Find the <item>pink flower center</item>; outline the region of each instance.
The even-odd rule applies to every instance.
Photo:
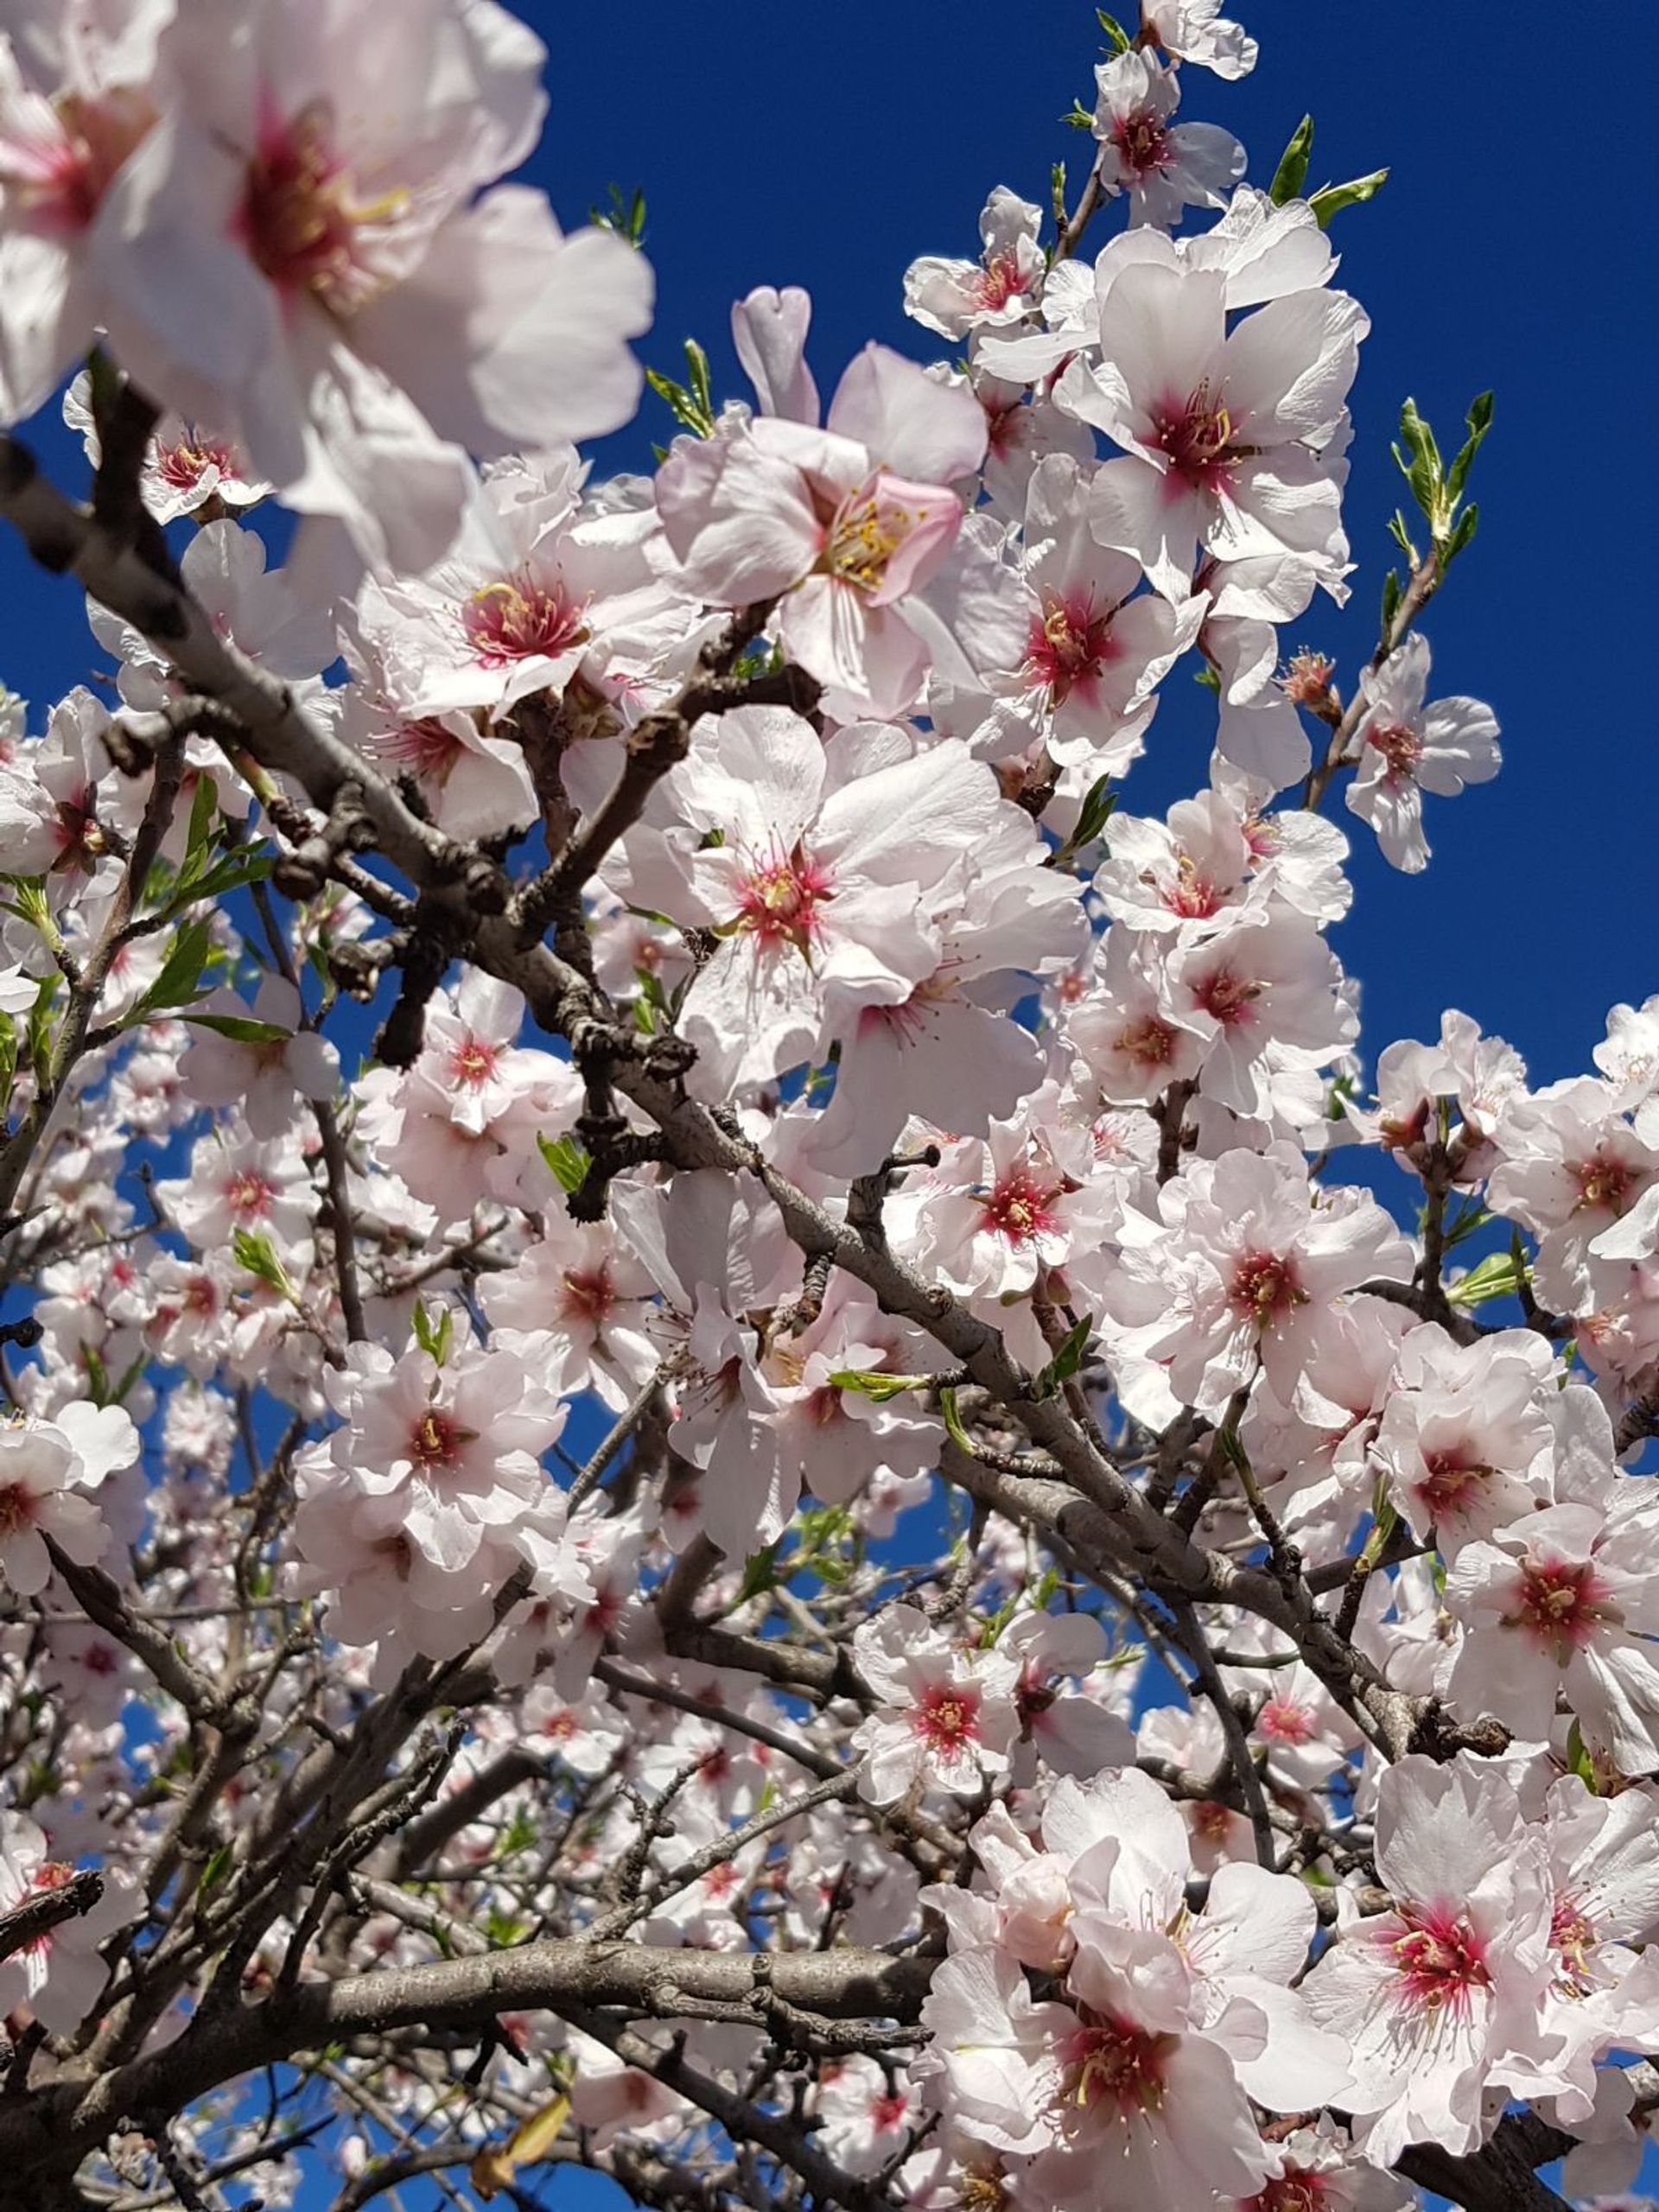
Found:
[[[284,293],[309,292],[333,314],[347,314],[364,304],[380,288],[382,278],[370,261],[374,234],[409,211],[410,194],[393,189],[372,203],[358,200],[354,179],[334,146],[332,105],[325,99],[310,102],[289,119],[268,118],[261,129],[259,150],[249,164],[238,227],[252,261]]]
[[[1391,779],[1410,780],[1423,755],[1424,747],[1421,737],[1403,723],[1388,723],[1369,728],[1365,742],[1383,758]]]
[[[1335,672],[1335,664],[1327,656],[1305,649],[1290,658],[1279,685],[1285,696],[1298,707],[1310,707],[1324,702]]]
[[[787,858],[776,858],[758,868],[739,883],[737,904],[740,928],[758,938],[767,950],[788,943],[804,954],[822,926],[817,909],[835,894],[832,878],[798,845]]]
[[[1166,167],[1173,157],[1168,125],[1150,106],[1137,108],[1127,115],[1113,118],[1110,137],[1127,173],[1138,182]]]
[[[157,476],[174,488],[187,491],[194,489],[208,469],[213,469],[220,478],[232,478],[237,473],[237,458],[231,446],[202,435],[169,444],[156,444],[151,461]]]
[[[1246,1026],[1253,1020],[1252,1008],[1262,988],[1259,982],[1238,974],[1225,963],[1194,982],[1192,992],[1196,1003],[1222,1026],[1229,1028]]]
[[[1446,1907],[1406,1904],[1399,1914],[1406,1930],[1388,1943],[1406,2002],[1419,2012],[1435,2013],[1451,2010],[1465,2018],[1471,2007],[1472,1991],[1490,1986],[1491,1977],[1484,1961],[1484,1943],[1465,1918]]]
[[[1634,1192],[1637,1175],[1628,1163],[1599,1152],[1587,1160],[1573,1165],[1569,1170],[1579,1185],[1580,1208],[1620,1216],[1626,1209]]]
[[[1009,2202],[1007,2192],[1001,2182],[990,2175],[978,2174],[969,2176],[962,2184],[960,2196],[962,2212],[1004,2212]]]
[[[56,810],[56,839],[59,848],[59,858],[54,866],[64,868],[91,868],[109,849],[107,839],[96,815],[96,793],[90,790],[73,799],[60,800]]]
[[[1025,283],[1016,252],[1007,251],[988,256],[974,286],[975,305],[983,312],[997,312],[1023,290]]]
[[[1153,1014],[1128,1025],[1116,1036],[1115,1050],[1137,1065],[1147,1070],[1161,1068],[1170,1064],[1177,1035],[1174,1027]]]
[[[1052,592],[1044,594],[1042,613],[1032,616],[1023,671],[1029,689],[1046,690],[1052,706],[1058,709],[1077,690],[1089,700],[1102,668],[1116,656],[1118,649],[1112,637],[1112,611],[1096,612],[1086,598],[1063,599]]]
[[[0,1488],[0,1544],[33,1528],[40,1500],[21,1483]]]
[[[1262,1708],[1255,1720],[1256,1732],[1268,1741],[1293,1746],[1306,1745],[1315,1738],[1317,1730],[1313,1715],[1306,1708],[1288,1700],[1270,1699]]]
[[[1326,2212],[1332,2205],[1326,2179],[1322,2175],[1300,2170],[1293,2170],[1268,2182],[1262,2191],[1245,2202],[1243,2212]]]
[[[224,1186],[223,1196],[231,1211],[247,1218],[262,1218],[267,1214],[275,1192],[274,1186],[263,1176],[251,1169],[232,1176]]]
[[[468,1088],[479,1089],[494,1076],[500,1058],[500,1048],[469,1033],[462,1041],[451,1049],[448,1060],[448,1068],[452,1080]]]
[[[463,627],[480,666],[499,668],[525,658],[557,656],[587,639],[581,610],[556,587],[550,587],[521,570],[517,575],[490,585],[474,594],[462,614]]]
[[[1516,1610],[1504,1616],[1504,1624],[1523,1628],[1564,1666],[1574,1652],[1589,1643],[1601,1626],[1617,1618],[1606,1603],[1609,1592],[1590,1561],[1570,1562],[1529,1556],[1522,1566],[1520,1588],[1514,1601]]]
[[[96,217],[110,182],[146,132],[154,112],[144,96],[131,91],[114,93],[95,101],[66,92],[53,103],[59,135],[0,136],[0,181],[16,209],[35,231],[49,235],[74,235],[86,230]]]
[[[1015,1169],[997,1183],[988,1195],[980,1200],[985,1227],[1003,1236],[1012,1245],[1021,1245],[1059,1226],[1058,1217],[1053,1210],[1053,1201],[1061,1193],[1058,1186],[1041,1184],[1029,1169]]]
[[[869,2110],[872,2126],[878,2133],[891,2133],[904,2126],[907,2113],[908,2107],[906,2096],[894,2091],[876,2095]]]
[[[563,1314],[596,1327],[607,1319],[615,1304],[615,1294],[607,1268],[602,1266],[591,1271],[565,1271],[562,1275],[563,1291],[561,1304]]]
[[[1185,398],[1168,399],[1154,418],[1151,442],[1166,455],[1173,473],[1194,489],[1213,493],[1230,488],[1233,465],[1248,452],[1235,443],[1232,420],[1227,408],[1211,395],[1206,382]]]
[[[1414,1486],[1424,1506],[1436,1516],[1446,1512],[1466,1510],[1496,1471],[1491,1466],[1462,1458],[1454,1449],[1425,1455],[1426,1477]]]
[[[75,1870],[72,1864],[49,1861],[41,1864],[35,1872],[29,1882],[27,1895],[31,1896],[54,1892],[66,1886],[73,1879]],[[40,1956],[50,1950],[56,1930],[48,1929],[21,1947],[22,1956]]]
[[[1260,1252],[1243,1255],[1235,1266],[1229,1294],[1235,1311],[1262,1329],[1298,1306],[1307,1303],[1307,1296],[1300,1285],[1293,1258]]]
[[[1586,1967],[1588,1955],[1596,1944],[1595,1925],[1572,1897],[1561,1895],[1554,1902],[1550,1942],[1560,1961],[1560,1979],[1577,1993],[1584,1993],[1589,1986]]]
[[[375,736],[370,747],[377,756],[394,762],[416,778],[442,783],[465,749],[460,739],[437,717],[424,717],[400,724],[395,728]]]
[[[922,519],[914,511],[889,496],[867,487],[850,495],[837,509],[830,521],[819,565],[827,574],[861,592],[874,593],[883,584],[890,562]]]
[[[980,1695],[976,1690],[958,1684],[933,1685],[924,1692],[913,1715],[916,1730],[933,1750],[950,1754],[979,1739]]]
[[[1062,2047],[1066,2065],[1065,2092],[1067,2101],[1089,2113],[1103,2109],[1109,2116],[1127,2120],[1156,2110],[1163,2101],[1168,2063],[1178,2044],[1174,2036],[1154,2033],[1118,2015],[1085,2016],[1084,2024]]]
[[[1203,873],[1191,855],[1182,851],[1179,855],[1174,876],[1166,881],[1160,892],[1160,901],[1166,910],[1184,918],[1207,918],[1216,913],[1222,902],[1222,894]]]
[[[434,1407],[423,1414],[410,1434],[409,1453],[418,1466],[429,1472],[454,1469],[459,1463],[462,1444],[473,1440],[474,1433],[461,1427],[445,1412]]]

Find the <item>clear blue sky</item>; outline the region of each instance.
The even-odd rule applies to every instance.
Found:
[[[1430,808],[1431,869],[1414,880],[1389,871],[1355,823],[1357,910],[1334,942],[1363,984],[1367,1053],[1396,1036],[1433,1034],[1442,1004],[1458,1004],[1522,1050],[1538,1082],[1586,1068],[1607,1006],[1659,988],[1659,935],[1649,920],[1659,780],[1641,638],[1652,629],[1649,551],[1637,530],[1654,504],[1651,238],[1653,62],[1643,25],[1621,46],[1628,10],[1604,18],[1531,0],[1237,0],[1263,58],[1242,86],[1189,72],[1186,118],[1222,121],[1244,141],[1262,183],[1305,109],[1318,121],[1313,183],[1393,166],[1382,197],[1337,219],[1343,275],[1375,320],[1359,377],[1349,526],[1360,569],[1348,615],[1315,618],[1286,639],[1336,651],[1345,683],[1371,645],[1387,516],[1402,492],[1387,454],[1401,398],[1413,393],[1448,444],[1473,393],[1495,388],[1497,423],[1477,467],[1482,531],[1429,617],[1438,688],[1489,698],[1502,721],[1507,765],[1495,786]],[[661,306],[646,358],[673,373],[685,334],[709,345],[721,390],[740,390],[726,334],[728,304],[758,283],[806,284],[817,303],[812,356],[821,389],[868,337],[926,355],[929,340],[901,314],[902,270],[918,252],[972,252],[977,209],[999,181],[1042,200],[1054,158],[1084,166],[1089,142],[1055,120],[1090,84],[1097,35],[1089,0],[657,0],[580,7],[531,0],[519,8],[550,45],[551,124],[531,174],[571,225],[614,183],[645,188]],[[0,676],[41,703],[86,674],[93,658],[75,593],[6,552]],[[1177,682],[1125,803],[1150,812],[1202,780],[1210,741],[1205,697]],[[667,418],[649,399],[638,424],[604,449],[613,466],[644,467]],[[569,2177],[549,2193],[558,2206],[615,2205],[614,2191]],[[321,2175],[302,2192],[302,2212],[328,2202]],[[416,2189],[404,2193],[409,2212],[441,2201]],[[56,435],[37,442],[55,460],[69,452]]]

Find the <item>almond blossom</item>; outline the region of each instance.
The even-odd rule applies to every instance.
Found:
[[[1143,0],[1143,20],[1171,57],[1210,69],[1224,79],[1237,79],[1253,70],[1259,54],[1256,41],[1246,35],[1240,25],[1220,16],[1223,0]]]
[[[1020,1670],[1014,1656],[995,1650],[971,1652],[931,1625],[918,1608],[899,1604],[855,1631],[853,1652],[877,1702],[875,1709],[854,1734],[853,1745],[861,1754],[859,1791],[874,1804],[891,1804],[915,1789],[973,1796],[985,1778],[1005,1772],[1020,1721],[1014,1700]]]
[[[1343,2037],[1353,2053],[1355,2073],[1344,2102],[1363,2126],[1365,2155],[1386,2166],[1408,2142],[1432,2141],[1456,2154],[1476,2148],[1485,2129],[1482,2092],[1516,2074],[1516,2053],[1529,2073],[1562,2045],[1537,2017],[1550,1974],[1551,1890],[1541,1839],[1516,1836],[1500,1777],[1489,1780],[1467,1756],[1444,1768],[1414,1756],[1387,1770],[1380,1787],[1376,1857],[1378,1874],[1395,1900],[1391,1909],[1351,1928],[1321,1955],[1302,1987],[1315,2019]]]
[[[1156,1215],[1128,1211],[1117,1232],[1122,1267],[1104,1284],[1115,1341],[1158,1367],[1179,1401],[1212,1418],[1261,1371],[1282,1399],[1310,1357],[1336,1297],[1373,1279],[1406,1281],[1411,1271],[1410,1250],[1387,1216],[1366,1194],[1350,1187],[1313,1197],[1300,1156],[1284,1144],[1260,1154],[1236,1150],[1213,1162],[1198,1162],[1159,1192]]]
[[[914,321],[947,338],[960,339],[975,330],[1017,323],[1039,296],[1046,265],[1039,238],[1042,223],[1042,209],[1001,186],[990,196],[980,215],[982,253],[977,263],[928,257],[912,262],[905,277],[905,307]]]
[[[1424,707],[1430,664],[1429,646],[1421,633],[1413,633],[1380,667],[1363,671],[1360,688],[1366,705],[1355,732],[1358,772],[1345,787],[1344,802],[1351,811],[1372,823],[1386,859],[1406,872],[1419,872],[1426,866],[1430,852],[1421,830],[1421,793],[1455,798],[1469,785],[1489,781],[1498,771],[1497,724],[1490,709],[1474,700],[1452,696]]]
[[[160,42],[158,118],[96,193],[89,319],[105,320],[122,364],[158,399],[237,438],[292,507],[346,520],[366,554],[418,571],[454,538],[468,481],[464,455],[607,431],[632,413],[641,378],[625,346],[650,320],[652,274],[637,251],[601,230],[563,237],[540,195],[522,186],[492,187],[533,144],[543,107],[540,41],[491,0],[422,0],[391,24],[315,0],[264,0],[234,25],[213,6],[186,0]],[[339,86],[376,84],[382,102],[372,116],[340,99]]]
[[[1169,228],[1187,206],[1224,207],[1228,191],[1244,174],[1245,152],[1229,131],[1207,124],[1172,124],[1180,98],[1177,71],[1133,48],[1096,68],[1097,100],[1093,126],[1101,143],[1099,171],[1109,193],[1128,192],[1131,224],[1148,222]]]
[[[960,385],[940,383],[889,350],[872,344],[846,371],[821,429],[771,416],[705,441],[679,440],[657,479],[657,505],[683,587],[723,606],[744,607],[782,597],[779,633],[787,654],[826,686],[830,705],[841,719],[900,713],[918,697],[930,661],[926,643],[906,617],[905,603],[946,561],[961,525],[963,507],[953,486],[977,467],[986,450],[986,421],[972,394]]]
[[[994,823],[1001,804],[993,777],[955,743],[913,753],[872,729],[827,748],[805,721],[785,709],[744,707],[699,725],[690,758],[665,780],[664,794],[700,839],[639,848],[650,873],[636,868],[637,887],[674,920],[716,931],[720,946],[693,982],[680,1014],[683,1032],[699,1051],[695,1080],[705,1093],[765,1080],[808,1058],[840,1007],[899,1006],[938,968],[942,940],[929,923],[925,894]]]
[[[1101,304],[1099,367],[1069,369],[1058,391],[1062,402],[1123,448],[1125,457],[1103,463],[1090,489],[1090,523],[1100,543],[1135,556],[1159,591],[1174,602],[1187,596],[1200,545],[1224,559],[1290,555],[1308,564],[1327,589],[1339,584],[1348,550],[1339,524],[1340,467],[1326,454],[1338,438],[1368,319],[1350,297],[1325,289],[1274,297],[1228,331],[1226,279],[1217,270],[1151,262],[1121,268]]]

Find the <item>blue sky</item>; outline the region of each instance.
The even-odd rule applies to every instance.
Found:
[[[1437,690],[1490,699],[1503,724],[1506,767],[1497,785],[1429,810],[1430,871],[1414,880],[1389,871],[1356,822],[1357,909],[1334,943],[1363,985],[1367,1054],[1396,1036],[1433,1034],[1442,1005],[1457,1004],[1522,1049],[1539,1082],[1586,1068],[1608,1005],[1659,988],[1649,900],[1659,778],[1641,648],[1650,564],[1638,531],[1653,502],[1651,306],[1640,281],[1649,258],[1653,71],[1647,50],[1539,1],[1451,8],[1440,0],[1237,0],[1263,51],[1256,75],[1236,87],[1189,72],[1186,118],[1221,121],[1243,139],[1260,182],[1306,109],[1317,118],[1313,184],[1392,165],[1382,196],[1337,219],[1343,277],[1374,317],[1354,400],[1357,427],[1347,517],[1359,570],[1347,614],[1317,613],[1286,639],[1336,652],[1345,687],[1371,645],[1388,515],[1403,492],[1387,454],[1401,399],[1412,393],[1449,443],[1474,392],[1495,389],[1497,421],[1476,470],[1483,527],[1429,617]],[[918,252],[972,252],[977,209],[997,182],[1042,200],[1054,158],[1084,167],[1089,142],[1056,120],[1090,86],[1098,37],[1088,0],[842,0],[830,7],[757,0],[634,0],[627,9],[527,3],[519,10],[548,39],[552,111],[545,146],[528,171],[572,225],[614,184],[645,189],[660,313],[645,358],[674,373],[686,334],[709,346],[721,391],[741,390],[727,335],[729,303],[758,283],[805,284],[817,304],[811,355],[822,389],[871,336],[926,357],[931,342],[901,314],[902,271]],[[75,592],[4,552],[0,677],[43,704],[96,664]],[[1124,803],[1154,811],[1202,780],[1211,738],[1207,698],[1177,679]],[[609,466],[645,467],[668,418],[649,398],[637,424],[601,449]],[[616,2203],[614,2192],[569,2179],[550,2192],[556,2205]],[[35,441],[54,466],[79,457],[52,429]],[[302,2192],[302,2212],[329,2201],[320,2174]],[[410,2190],[407,2212],[440,2201]]]

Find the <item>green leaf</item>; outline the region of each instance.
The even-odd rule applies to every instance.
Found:
[[[1403,404],[1401,419],[1402,434],[1407,450],[1403,454],[1398,445],[1393,448],[1395,461],[1407,478],[1414,496],[1435,534],[1439,534],[1444,505],[1443,470],[1439,448],[1429,424],[1421,416],[1414,400],[1408,397]]]
[[[972,1441],[961,1421],[955,1388],[945,1388],[939,1392],[940,1410],[950,1438],[962,1452],[971,1457],[973,1453]]]
[[[1478,1201],[1470,1201],[1446,1227],[1443,1236],[1443,1249],[1449,1250],[1487,1224],[1493,1217],[1489,1211]]]
[[[637,188],[626,198],[619,186],[613,182],[607,188],[608,196],[606,208],[590,208],[590,219],[596,227],[608,229],[637,248],[641,245],[645,235],[646,205],[644,191]]]
[[[566,1135],[555,1141],[537,1132],[537,1142],[543,1159],[560,1186],[568,1195],[581,1188],[591,1164],[590,1155],[573,1136]]]
[[[1058,119],[1064,125],[1080,130],[1092,130],[1096,120],[1094,113],[1079,100],[1074,99],[1071,108]],[[1057,164],[1061,178],[1060,191],[1064,191],[1064,164]]]
[[[445,1363],[453,1342],[454,1326],[453,1310],[447,1305],[440,1307],[435,1321],[423,1300],[417,1300],[413,1313],[413,1330],[417,1344],[440,1367]]]
[[[1033,1397],[1040,1400],[1055,1395],[1064,1382],[1074,1376],[1081,1367],[1094,1329],[1093,1316],[1084,1316],[1076,1323],[1046,1365],[1033,1380]]]
[[[193,1026],[205,1028],[234,1041],[258,1046],[288,1042],[292,1033],[282,1026],[249,1017],[195,1012],[184,1014],[182,1019]]]
[[[213,1851],[204,1865],[195,1891],[196,1903],[199,1906],[220,1885],[230,1867],[232,1857],[232,1847],[226,1842]]]
[[[1096,9],[1096,17],[1101,29],[1116,54],[1128,52],[1132,43],[1131,38],[1122,24],[1103,10]]]
[[[929,1374],[896,1375],[877,1370],[849,1370],[833,1371],[829,1379],[832,1387],[865,1396],[875,1403],[885,1403],[910,1390],[928,1386],[936,1379]]]
[[[1490,429],[1493,417],[1493,394],[1490,391],[1478,396],[1471,404],[1465,418],[1469,435],[1446,474],[1446,490],[1453,504],[1460,498],[1473,460]]]
[[[1269,187],[1269,195],[1274,206],[1281,206],[1301,196],[1307,173],[1314,137],[1313,119],[1310,114],[1305,115],[1283,151]]]
[[[782,1538],[747,1559],[738,1600],[740,1605],[778,1586],[776,1567]]]
[[[194,878],[204,865],[218,809],[217,789],[212,776],[200,774],[194,789],[181,880]]]
[[[1389,169],[1383,168],[1346,183],[1325,187],[1311,195],[1310,202],[1320,228],[1325,228],[1335,215],[1350,207],[1369,200],[1379,192],[1389,175]]]
[[[233,1230],[232,1241],[233,1255],[238,1264],[292,1304],[299,1303],[296,1288],[276,1251],[269,1233],[238,1228]]]
[[[93,1404],[100,1408],[109,1405],[111,1399],[108,1374],[101,1357],[90,1343],[83,1347],[82,1356],[86,1368],[88,1381],[88,1394]]]
[[[1385,638],[1390,637],[1403,595],[1404,587],[1397,571],[1391,569],[1385,575],[1382,590],[1381,633]]]
[[[251,850],[238,850],[222,858],[188,887],[188,904],[207,902],[270,877],[273,861],[268,849]]]
[[[656,372],[646,370],[646,380],[652,391],[664,399],[682,425],[702,439],[713,436],[715,426],[715,414],[712,396],[708,355],[694,339],[684,340],[684,351],[688,366],[688,384],[683,385]]]
[[[1101,835],[1116,809],[1116,797],[1110,789],[1110,775],[1102,775],[1090,788],[1080,808],[1077,825],[1045,864],[1054,868],[1064,867]]]
[[[180,1006],[201,995],[201,971],[212,949],[211,925],[206,918],[185,923],[175,938],[158,976],[122,1026],[131,1027],[151,1013]]]
[[[1528,1267],[1512,1252],[1490,1254],[1447,1291],[1448,1302],[1458,1307],[1472,1308],[1502,1297],[1516,1294],[1529,1278]]]
[[[1116,807],[1116,794],[1111,791],[1109,776],[1103,775],[1090,787],[1080,810],[1077,824],[1069,841],[1074,849],[1082,849],[1100,836]]]
[[[1445,544],[1441,556],[1442,571],[1468,545],[1478,530],[1480,509],[1478,503],[1470,503],[1459,514]]]

